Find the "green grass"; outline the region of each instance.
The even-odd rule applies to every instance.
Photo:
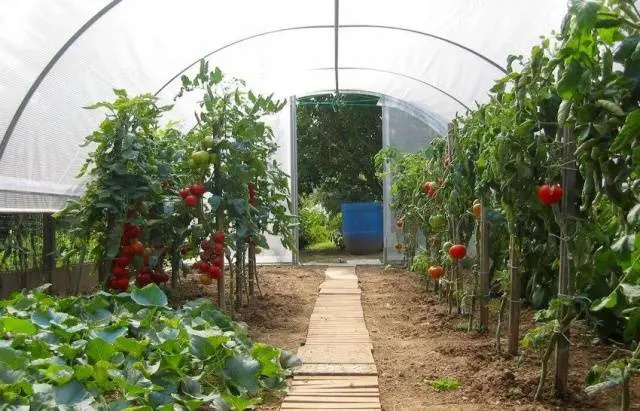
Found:
[[[456,390],[460,388],[461,384],[457,379],[442,378],[435,380],[424,381],[429,385],[438,391],[451,391]]]
[[[338,250],[336,246],[332,241],[328,240],[329,241],[325,241],[311,245],[306,248],[307,251],[314,252],[337,252]]]

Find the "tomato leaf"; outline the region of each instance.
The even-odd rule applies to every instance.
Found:
[[[616,307],[618,300],[617,291],[614,290],[611,294],[600,301],[599,303],[592,306],[591,310],[594,311],[599,311],[605,309],[605,308],[610,309]]]
[[[621,117],[625,116],[625,113],[623,109],[617,104],[611,101],[607,100],[598,100],[595,104],[603,108],[613,114]]]
[[[619,285],[622,292],[629,301],[633,303],[640,299],[640,286],[631,284],[623,283]]]
[[[628,114],[625,122],[623,126],[618,134],[614,139],[611,145],[611,150],[617,151],[630,144],[631,140],[637,136],[640,132],[640,109],[636,109]]]
[[[568,118],[571,106],[571,101],[565,100],[563,100],[560,105],[558,111],[557,119],[559,126],[564,126]]]
[[[636,204],[629,212],[627,216],[627,222],[632,225],[639,223],[640,223],[640,204]]]
[[[635,239],[635,234],[629,235],[624,235],[614,243],[611,247],[612,250],[619,253],[622,253],[630,251],[634,249]]]

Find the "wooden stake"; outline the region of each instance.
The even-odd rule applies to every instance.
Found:
[[[509,332],[508,339],[508,353],[511,355],[517,355],[518,351],[520,317],[521,281],[519,268],[518,249],[518,244],[516,234],[510,234],[509,249],[509,267],[511,283],[510,288]]]
[[[235,257],[235,265],[235,306],[236,310],[241,308],[242,304],[242,294],[244,286],[243,279],[244,274],[243,269],[244,253],[243,248],[243,244],[238,240]]]
[[[53,272],[55,268],[55,245],[56,241],[55,223],[53,216],[50,214],[45,214],[43,217],[43,244],[42,265],[46,280],[46,283],[53,284]]]
[[[249,295],[252,300],[255,293],[254,287],[255,267],[255,243],[251,242],[248,249],[248,279]]]
[[[558,294],[572,295],[572,286],[569,255],[569,231],[567,225],[568,220],[575,215],[575,201],[577,194],[575,188],[577,175],[576,171],[577,167],[575,163],[575,137],[571,127],[565,125],[562,136],[563,150],[562,184],[564,195],[561,205],[560,244],[558,287]],[[556,356],[555,391],[558,396],[565,396],[568,392],[569,350],[570,327],[567,327],[566,331],[556,339]],[[567,316],[566,308],[562,307],[558,314],[559,319]]]
[[[490,243],[489,222],[487,217],[486,206],[487,202],[484,198],[481,202],[480,231],[479,269],[480,285],[479,311],[480,326],[481,330],[486,331],[489,327],[489,318],[488,301],[490,286],[489,276],[490,272],[490,261],[489,257],[490,251]]]

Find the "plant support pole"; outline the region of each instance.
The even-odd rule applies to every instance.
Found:
[[[509,267],[511,283],[510,288],[509,332],[508,339],[508,353],[511,355],[517,355],[518,351],[519,335],[521,295],[520,297],[521,281],[519,269],[518,254],[517,250],[518,244],[517,238],[515,234],[510,234],[509,249]]]
[[[293,223],[292,233],[294,249],[292,251],[292,264],[296,266],[299,262],[299,231],[298,204],[298,173],[297,169],[298,163],[298,157],[297,146],[298,142],[297,135],[297,122],[296,97],[292,95],[289,99],[290,113],[290,137],[291,157],[290,161],[291,171],[291,213],[293,217],[292,225]]]
[[[481,205],[480,228],[479,272],[480,282],[479,317],[480,327],[485,332],[489,327],[489,319],[488,300],[490,284],[489,283],[490,260],[489,256],[490,250],[490,241],[489,224],[486,209],[487,200],[482,198]]]
[[[567,224],[570,219],[575,216],[576,182],[575,139],[572,127],[566,125],[563,130],[562,141],[563,151],[562,184],[564,194],[561,205],[560,244],[558,287],[558,295],[572,295],[572,290],[569,253],[569,232]],[[555,363],[556,361],[555,392],[560,396],[565,396],[568,392],[569,350],[570,327],[568,325],[563,334],[556,337]],[[561,307],[557,317],[562,318],[566,317],[567,307]]]
[[[51,214],[45,214],[43,217],[43,245],[42,266],[45,274],[46,282],[50,284],[54,284],[53,278],[53,274],[55,267],[55,246],[56,242],[55,237],[55,220]],[[57,290],[60,292],[63,290]]]

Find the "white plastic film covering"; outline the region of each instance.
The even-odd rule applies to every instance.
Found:
[[[74,178],[87,152],[78,147],[84,136],[96,127],[103,113],[81,109],[94,102],[113,98],[112,88],[127,88],[131,93],[158,92],[163,101],[171,101],[180,84],[170,80],[204,56],[229,75],[245,79],[257,91],[283,97],[335,90],[334,63],[334,0],[257,0],[156,0],[0,0],[0,131],[0,180],[0,210],[38,211],[61,208],[66,198],[80,193],[82,182]],[[440,129],[458,112],[486,99],[487,90],[500,75],[508,54],[527,53],[540,37],[558,28],[567,5],[559,0],[393,0],[340,0],[339,5],[339,86],[341,90],[362,90],[402,100],[426,114],[433,128]],[[54,57],[79,29],[105,8],[109,9],[85,29],[54,62]],[[174,111],[173,116],[191,122],[193,109],[187,107]],[[287,127],[278,128],[278,139],[288,141],[290,131]],[[36,80],[50,62],[50,69],[35,88]],[[6,132],[13,118],[17,120],[11,133]],[[25,99],[28,90],[33,87],[32,97]]]
[[[415,152],[424,147],[439,135],[444,135],[447,129],[435,127],[428,123],[428,119],[416,112],[405,105],[394,102],[387,98],[383,98],[380,103],[382,107],[382,121],[383,143],[384,147],[392,146],[402,152]],[[391,187],[393,180],[393,175],[386,174],[383,184],[383,225],[384,241],[383,260],[385,264],[401,261],[403,257],[395,248],[395,244],[402,241],[402,233],[398,231],[394,223],[396,218],[390,206],[392,198]],[[425,245],[423,237],[418,239],[421,245]]]

